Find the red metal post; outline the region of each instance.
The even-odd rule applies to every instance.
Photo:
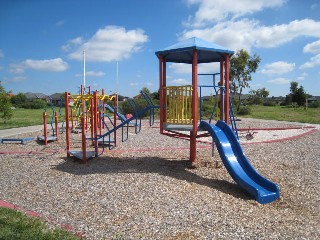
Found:
[[[220,92],[220,102],[219,106],[220,110],[220,120],[224,120],[224,102],[225,92],[223,88],[224,88],[225,84],[224,62],[224,58],[222,57],[221,57],[220,64],[220,87],[221,85]]]
[[[105,112],[105,101],[103,98],[102,103],[102,114],[106,113]],[[104,96],[105,95],[103,87],[101,91],[102,92],[102,96]],[[102,125],[102,129],[106,128],[105,127],[103,123]]]
[[[82,150],[83,156],[82,160],[85,165],[87,163],[86,148],[86,137],[85,120],[85,113],[82,113],[81,121],[82,129]]]
[[[196,160],[196,140],[198,125],[198,73],[197,69],[198,59],[198,54],[197,49],[193,51],[192,72],[192,88],[193,86],[192,93],[192,118],[193,128],[191,132],[190,133],[190,159],[193,164]]]
[[[167,118],[167,91],[165,87],[166,87],[166,61],[164,57],[163,62],[163,105],[164,103],[163,108],[163,121],[166,122]]]
[[[47,127],[46,116],[46,112],[43,112],[43,116],[44,128],[44,143],[46,146],[48,142],[47,141]]]
[[[96,90],[94,93],[93,107],[94,113],[93,117],[94,127],[94,141],[95,155],[98,156],[98,139],[97,141],[98,135],[98,118],[99,120],[98,111],[98,93]]]
[[[69,121],[69,96],[68,92],[65,92],[65,115],[66,131],[66,136],[67,152],[67,157],[70,157],[70,152],[69,154],[70,148],[70,138]],[[72,121],[73,122],[73,118]],[[73,123],[71,124],[73,125]]]
[[[226,54],[225,57],[225,102],[225,113],[224,111],[225,117],[225,121],[228,125],[230,122],[229,114],[230,106],[230,83],[229,79],[230,65],[230,59],[228,54]]]
[[[163,59],[164,59],[162,55],[160,55],[159,58],[159,93],[160,115],[160,133],[163,134],[163,133],[164,111],[163,106],[164,108],[163,93],[164,89],[163,88]]]

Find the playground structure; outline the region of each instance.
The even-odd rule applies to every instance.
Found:
[[[67,92],[65,93],[66,109],[66,131],[67,153],[67,157],[73,156],[81,160],[85,164],[89,158],[96,157],[103,153],[105,145],[106,143],[111,149],[111,144],[117,147],[117,130],[121,128],[122,132],[122,141],[125,141],[128,137],[128,128],[130,125],[135,127],[135,132],[138,133],[141,129],[141,117],[145,112],[150,111],[150,125],[154,124],[154,109],[158,107],[154,105],[149,97],[145,93],[141,92],[148,105],[146,108],[140,110],[133,99],[128,100],[135,114],[127,118],[124,114],[119,111],[120,109],[117,105],[117,98],[115,94],[111,96],[104,94],[104,90],[102,89],[100,94],[98,91],[91,92],[90,87],[87,95],[81,85],[80,94],[71,95]],[[71,150],[70,139],[71,132],[81,133],[81,149]],[[89,139],[91,142],[92,149],[88,151],[87,143]],[[73,109],[70,109],[70,100],[73,100]],[[109,110],[113,115],[111,118],[105,110]],[[102,145],[102,149],[99,153],[99,145]],[[107,103],[113,102],[113,107]],[[117,124],[117,119],[121,120],[119,124]],[[124,132],[126,129],[126,139],[124,136]],[[90,137],[86,136],[90,130]],[[80,129],[80,130],[74,131],[74,129]],[[112,135],[114,139],[110,139]]]
[[[216,145],[221,158],[226,168],[234,180],[260,203],[264,204],[274,201],[280,197],[280,191],[277,185],[260,175],[251,165],[249,161],[244,154],[238,139],[230,94],[230,81],[229,77],[230,67],[230,58],[234,52],[223,47],[203,40],[198,38],[192,38],[179,42],[156,53],[159,60],[159,78],[160,112],[160,133],[170,136],[175,136],[178,134],[190,140],[190,160],[193,165],[196,161],[197,145],[197,139],[205,134],[198,134],[202,131],[207,131],[213,139],[212,146]],[[199,86],[198,81],[198,64],[213,62],[220,62],[220,81],[217,86],[214,79],[213,86],[217,95],[217,87],[220,93],[219,105],[220,113],[220,119],[216,119],[217,121],[216,125],[211,124],[214,113],[213,111],[208,122],[202,119],[201,106],[199,111],[199,100],[198,89],[200,89],[200,100],[201,98],[201,88],[206,86]],[[167,86],[166,81],[166,74],[167,62],[191,64],[192,70],[192,84],[185,86]],[[190,135],[181,133],[180,131],[189,131]],[[231,122],[232,129],[228,126]],[[214,78],[216,74],[212,74]]]
[[[49,141],[50,142],[54,141],[58,141],[59,134],[60,128],[62,134],[64,131],[64,121],[62,121],[61,129],[60,127],[59,129],[59,118],[63,117],[62,116],[62,111],[61,111],[63,103],[62,97],[60,100],[59,109],[58,111],[55,111],[52,100],[52,98],[50,98],[50,106],[52,114],[51,113],[50,119],[51,133],[52,131],[51,135],[48,135],[47,126],[47,119],[48,115],[46,109],[44,110],[43,115],[43,135],[41,136],[37,136],[37,140],[44,143],[44,145],[47,145]]]

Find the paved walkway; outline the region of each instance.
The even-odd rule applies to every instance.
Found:
[[[16,128],[0,130],[0,139],[3,138],[5,138],[19,134],[30,133],[39,131],[43,130],[43,125],[35,125],[37,126],[32,126]],[[51,129],[51,125],[48,125],[47,129]]]

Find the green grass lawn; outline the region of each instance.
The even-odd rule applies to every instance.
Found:
[[[250,115],[240,116],[238,117],[249,117],[259,119],[275,120],[286,121],[306,123],[309,123],[320,124],[320,108],[311,108],[305,109],[301,107],[297,108],[295,108],[284,106],[250,106],[252,111]]]
[[[313,123],[320,124],[320,108],[309,108],[306,110],[303,108],[296,108],[281,106],[250,106],[252,110],[250,115],[240,116],[238,117],[248,117],[260,119],[275,120],[287,121],[307,123]],[[43,109],[13,109],[13,118],[6,122],[5,124],[1,118],[0,121],[0,129],[6,129],[18,127],[37,125],[43,124]],[[47,123],[50,123],[52,114],[51,109],[47,109]],[[60,118],[60,122],[64,117],[65,110],[64,107],[61,111],[63,116]],[[209,114],[210,116],[210,112],[212,107],[210,104]]]
[[[0,239],[11,240],[18,240],[16,239],[25,240],[35,239],[42,240],[73,240],[80,239],[71,233],[64,230],[60,229],[49,230],[43,222],[36,218],[27,216],[24,214],[15,210],[0,207]]]
[[[28,109],[18,108],[13,110],[13,117],[5,123],[4,123],[2,119],[0,119],[0,130],[2,129],[6,129],[20,127],[39,125],[43,124],[43,114],[44,110],[42,109]],[[50,123],[52,114],[52,110],[51,109],[47,109],[47,123]],[[61,111],[64,117],[65,110],[64,107]],[[58,108],[55,110],[58,111]]]

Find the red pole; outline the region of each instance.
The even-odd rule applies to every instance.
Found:
[[[94,93],[94,100],[93,104],[94,104],[93,108],[94,112],[93,118],[94,122],[94,139],[95,137],[94,143],[95,153],[97,157],[98,155],[98,139],[97,141],[98,133],[98,118],[99,120],[98,115],[98,93],[96,90]]]
[[[230,61],[229,56],[227,53],[225,56],[225,107],[225,121],[228,125],[230,122],[229,114],[230,104],[230,83],[229,79],[230,65]]]
[[[196,140],[198,125],[198,73],[197,69],[198,59],[198,54],[197,49],[193,51],[192,72],[192,88],[193,86],[192,93],[192,109],[193,127],[192,131],[190,133],[190,159],[193,164],[196,160]]]
[[[58,133],[59,130],[58,127],[58,116],[56,110],[55,113],[55,127],[56,139],[58,140],[59,131]]]
[[[46,112],[43,112],[43,116],[44,128],[44,144],[47,145],[47,129],[46,116]]]
[[[84,112],[81,118],[82,132],[82,148],[83,156],[82,160],[85,165],[87,163],[86,148],[86,135],[85,130],[86,132],[85,125],[85,115]]]
[[[102,111],[103,115],[105,112],[105,105],[104,107],[105,103],[105,101],[103,98],[102,103]],[[102,87],[101,93],[102,91],[102,96],[104,96],[105,92],[104,94],[104,90]],[[106,128],[105,127],[103,123],[102,125],[102,129]]]
[[[163,104],[164,102],[163,121],[167,122],[166,121],[167,117],[167,110],[166,112],[167,105],[167,100],[166,102],[167,93],[166,88],[163,91]],[[166,63],[165,59],[163,59],[163,87],[166,87]]]
[[[163,85],[163,65],[164,59],[162,55],[160,55],[159,58],[159,92],[160,112],[160,133],[163,134],[163,130],[164,114],[164,107],[163,90],[164,92]]]
[[[70,148],[70,139],[69,122],[69,97],[68,92],[65,92],[65,115],[66,131],[66,136],[67,152],[67,157],[70,157],[70,152],[69,154]],[[73,118],[72,121],[73,122]],[[73,123],[71,124],[73,125]]]
[[[224,66],[224,59],[225,58],[221,57],[220,64],[220,95],[220,102],[219,106],[220,110],[220,120],[224,120],[224,102],[225,92],[223,88],[225,84]]]

